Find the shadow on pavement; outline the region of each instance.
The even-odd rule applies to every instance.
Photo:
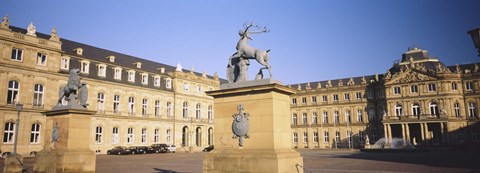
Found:
[[[157,173],[181,173],[179,172],[174,171],[170,170],[167,170],[158,168],[154,168],[154,171]]]

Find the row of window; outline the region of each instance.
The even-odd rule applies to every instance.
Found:
[[[6,144],[13,144],[15,139],[15,129],[14,131],[16,124],[13,122],[6,122],[4,128],[3,143]],[[31,144],[39,144],[40,142],[40,129],[41,127],[39,123],[33,123],[35,124],[31,124],[30,143]]]
[[[97,126],[95,132],[95,142],[96,144],[100,144],[104,143],[104,131],[103,127],[99,126]],[[127,144],[133,144],[135,139],[135,137],[134,128],[128,128],[127,131],[125,138]],[[119,128],[118,127],[114,127],[113,126],[111,136],[112,134],[112,139],[111,143],[114,144],[119,144],[120,140],[119,132]],[[148,130],[145,128],[141,128],[141,134],[140,141],[143,145],[149,141],[147,140]],[[154,129],[153,132],[153,143],[159,143],[160,141],[160,130],[158,129]],[[171,133],[171,129],[167,129],[166,132],[166,143],[171,143],[172,134]]]
[[[23,50],[18,48],[12,48],[11,60],[18,61],[22,62],[23,60]],[[45,66],[47,65],[47,57],[46,53],[37,52],[36,64],[38,65]]]
[[[471,117],[477,117],[477,114],[476,105],[474,102],[470,102],[469,104],[468,102],[468,116]],[[429,114],[432,115],[436,116],[440,116],[440,113],[439,108],[437,103],[430,103],[429,106],[429,110],[430,110]],[[416,103],[411,105],[411,115],[415,116],[419,116],[421,113],[420,105]],[[403,106],[399,104],[398,104],[394,106],[395,112],[395,116],[404,116]],[[459,117],[461,116],[461,112],[460,105],[459,103],[454,103],[453,105],[454,115],[455,117]]]
[[[20,83],[14,80],[8,82],[7,100],[7,104],[15,104],[20,90]],[[35,84],[34,87],[33,106],[39,107],[43,106],[44,90],[44,86],[40,84]],[[105,104],[106,102],[104,93],[97,93],[97,109],[100,113],[105,111]],[[119,115],[121,102],[120,101],[120,95],[114,95],[113,100],[113,112]],[[135,112],[135,97],[128,97],[128,113],[134,116]],[[154,116],[160,116],[161,104],[159,100],[154,100]],[[147,99],[142,99],[142,115],[149,115],[148,108],[149,104]],[[197,119],[201,118],[202,105],[199,102],[195,107],[195,115]],[[173,116],[172,108],[173,109],[171,102],[166,102],[166,116]],[[183,112],[182,114],[184,118],[188,118],[188,108],[189,110],[188,102],[183,102]],[[207,114],[208,119],[213,119],[213,108],[210,104],[208,107]]]
[[[362,123],[364,122],[363,117],[363,111],[361,110],[357,110],[356,113],[356,122],[358,123]],[[344,123],[352,123],[351,111],[350,110],[346,110],[344,115],[345,115]],[[324,124],[329,124],[329,119],[328,112],[324,111],[322,116],[322,120],[321,123]],[[375,110],[373,109],[368,109],[368,117],[369,121],[371,121],[375,120]],[[318,117],[317,112],[312,112],[311,124],[318,124]],[[340,121],[339,115],[339,111],[334,111],[334,116],[333,123],[337,125]],[[301,121],[302,125],[307,125],[308,121],[307,113],[302,113]],[[298,125],[298,118],[299,118],[297,114],[293,114],[292,117],[292,124],[294,125]]]
[[[344,93],[343,98],[343,100],[347,101],[350,100],[350,93]],[[358,92],[354,95],[356,96],[355,99],[358,100],[362,99],[362,93],[360,92]],[[332,100],[335,101],[339,101],[339,95],[337,94],[333,94],[332,96]],[[313,104],[317,103],[317,96],[311,96],[311,101]],[[302,97],[301,100],[301,104],[306,104],[307,102],[307,97]],[[327,102],[328,100],[328,99],[327,95],[324,95],[320,98],[322,98],[322,102]],[[292,98],[292,103],[290,104],[296,105],[297,103],[297,98]]]
[[[364,131],[360,130],[356,135],[358,136],[358,140],[359,142],[363,142],[365,138],[365,136]],[[330,142],[329,133],[328,131],[324,131],[323,137],[323,141],[324,143],[328,143]],[[319,135],[317,131],[313,132],[313,143],[318,143],[319,139]],[[352,132],[347,130],[346,135],[347,142],[353,142],[352,139]],[[336,131],[334,141],[338,143],[339,142],[341,141],[341,136],[339,131]],[[303,143],[308,143],[308,132],[303,132]],[[298,143],[298,134],[297,132],[293,132],[293,143]],[[372,131],[371,133],[371,137],[372,141],[376,141],[377,136],[376,135],[375,131]]]
[[[430,83],[428,84],[427,85],[427,91],[430,92],[435,92],[437,87],[435,83]],[[474,89],[473,88],[474,85],[472,81],[467,81],[469,82],[465,82],[465,87],[466,91],[470,91]],[[418,85],[411,85],[410,88],[410,93],[417,93],[419,92]],[[395,86],[397,87],[393,87],[393,91],[394,95],[398,95],[401,94],[401,87],[399,86]],[[452,82],[452,87],[451,85],[452,90],[457,90],[457,84],[456,82]]]

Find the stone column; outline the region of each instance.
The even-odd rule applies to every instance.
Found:
[[[411,140],[409,128],[409,124],[407,124],[409,123],[405,124],[406,128],[406,131],[407,141],[411,143]]]
[[[421,142],[423,143],[425,141],[424,128],[424,124],[422,123],[420,123],[420,125],[421,131],[420,129],[421,133]]]
[[[385,140],[388,140],[388,135],[387,124],[382,125],[384,126],[384,136]]]
[[[429,140],[431,138],[429,134],[428,125],[428,123],[424,123],[425,135],[426,140]]]
[[[299,153],[291,148],[292,138],[290,124],[290,95],[296,92],[293,89],[274,83],[245,86],[245,82],[241,86],[207,92],[207,94],[214,97],[214,105],[216,109],[214,138],[215,150],[207,154],[203,161],[203,172],[208,173],[231,172],[251,172],[255,173],[274,172],[298,172],[303,173],[303,159]],[[243,140],[243,146],[239,146],[239,139],[232,139],[233,134],[232,129],[233,125],[243,130],[247,129],[249,137]],[[244,112],[249,114],[248,119],[248,125],[239,125],[231,116],[240,114],[238,108],[239,105],[244,105]],[[302,142],[303,132],[299,136],[299,142]],[[246,82],[257,83],[262,81],[256,80]]]
[[[388,140],[390,144],[392,141],[392,135],[391,124],[388,124],[387,129],[388,127]]]
[[[402,123],[401,125],[402,129],[402,137],[404,141],[404,145],[406,142],[406,136],[405,129],[406,131],[405,124]]]
[[[440,129],[441,135],[442,143],[446,143],[445,135],[444,128],[444,123],[442,122],[440,122]]]

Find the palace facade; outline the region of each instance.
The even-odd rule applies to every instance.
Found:
[[[385,74],[290,85],[289,86],[298,90],[292,97],[291,115],[292,119],[292,146],[300,148],[359,148],[374,144],[381,137],[391,142],[397,139],[402,139],[418,146],[454,145],[475,144],[479,143],[479,112],[478,108],[480,101],[480,72],[478,64],[470,64],[446,66],[438,59],[429,56],[427,51],[416,48],[410,48]]]
[[[67,83],[69,69],[80,68],[82,80],[88,86],[88,109],[98,112],[91,118],[90,148],[97,153],[103,153],[115,146],[127,146],[150,145],[154,143],[176,144],[179,151],[187,151],[190,147],[198,151],[207,146],[213,144],[213,131],[214,115],[213,98],[206,95],[204,91],[217,90],[224,81],[216,75],[210,76],[206,74],[171,66],[60,38],[54,27],[50,35],[35,32],[34,28],[23,29],[11,26],[4,17],[0,30],[0,100],[0,124],[3,128],[0,145],[1,152],[13,151],[17,113],[16,104],[23,103],[23,109],[20,113],[18,140],[18,153],[25,155],[40,150],[51,142],[51,139],[45,139],[46,119],[42,112],[48,111],[57,104],[64,104],[65,100],[59,100],[59,89]],[[412,48],[402,55],[402,58],[383,74],[288,85],[298,92],[291,96],[291,110],[292,148],[359,148],[367,146],[384,137],[390,141],[399,138],[418,146],[448,145],[477,143],[479,139],[479,130],[478,108],[480,100],[480,72],[477,64],[446,66],[438,59],[430,57],[427,51],[416,48]]]
[[[187,150],[192,147],[196,150],[200,150],[212,144],[214,111],[212,97],[206,95],[205,91],[218,89],[221,81],[217,76],[208,76],[205,72],[199,73],[119,53],[64,39],[60,39],[54,28],[50,35],[35,32],[31,26],[27,30],[11,26],[4,19],[0,33],[0,96],[0,123],[4,129],[0,149],[4,152],[13,150],[17,112],[15,105],[19,103],[23,104],[23,109],[20,114],[20,118],[18,138],[18,153],[26,155],[33,151],[39,151],[52,140],[43,138],[45,133],[52,133],[45,131],[46,116],[41,113],[50,110],[57,104],[65,101],[59,99],[59,89],[67,83],[69,69],[80,68],[82,82],[87,84],[88,90],[88,109],[98,112],[92,116],[91,125],[90,147],[97,153],[104,153],[115,146],[127,146],[150,145],[154,143],[176,144],[178,151]]]

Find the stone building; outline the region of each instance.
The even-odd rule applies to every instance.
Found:
[[[0,123],[4,130],[0,147],[1,151],[12,151],[14,138],[15,121],[17,116],[15,105],[19,103],[23,104],[18,137],[18,152],[26,156],[31,152],[40,150],[52,140],[45,138],[45,127],[46,119],[42,112],[50,110],[58,103],[63,104],[63,100],[58,101],[59,89],[67,83],[68,71],[75,68],[80,69],[82,82],[87,83],[88,91],[88,109],[98,111],[91,119],[91,127],[90,148],[98,153],[103,153],[115,146],[149,145],[155,143],[176,144],[179,152],[192,147],[196,150],[200,150],[207,146],[212,144],[214,111],[212,98],[206,95],[205,91],[218,89],[221,81],[217,76],[208,76],[205,72],[199,73],[182,69],[132,56],[127,55],[60,38],[54,28],[50,35],[37,33],[32,23],[27,30],[11,26],[4,19],[0,33],[0,96]]]
[[[450,66],[446,66],[438,59],[429,56],[427,51],[416,48],[412,48],[403,54],[401,60],[397,61],[385,74],[289,85],[298,90],[296,94],[292,96],[291,114],[292,118],[292,146],[300,148],[357,148],[364,147],[366,143],[373,144],[381,137],[386,137],[387,141],[395,139],[402,139],[418,146],[455,145],[474,144],[479,142],[479,130],[478,107],[480,100],[480,73],[478,64],[469,64]]]

